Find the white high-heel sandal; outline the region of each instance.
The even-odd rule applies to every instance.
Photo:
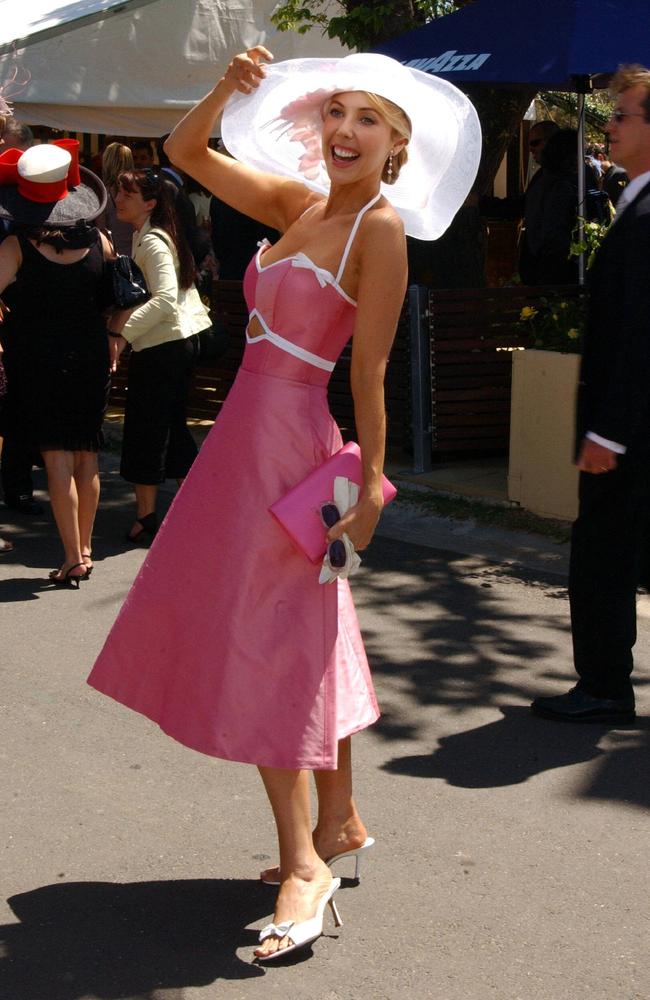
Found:
[[[331,868],[333,864],[344,859],[355,857],[354,881],[360,882],[360,875],[362,858],[361,857],[362,853],[367,850],[375,844],[375,840],[371,837],[367,837],[364,843],[357,848],[346,851],[327,859],[325,863]],[[260,878],[263,883],[270,886],[280,886],[280,880],[270,880],[263,877],[266,870],[260,872]]]
[[[279,924],[270,923],[261,930],[259,936],[260,944],[272,936],[280,940],[287,936],[292,943],[285,948],[279,949],[266,955],[255,955],[255,959],[260,962],[274,961],[310,944],[322,935],[325,906],[330,905],[336,928],[342,926],[342,921],[336,904],[333,898],[334,893],[339,889],[341,882],[339,878],[334,878],[328,889],[319,900],[315,916],[303,922],[285,921]]]

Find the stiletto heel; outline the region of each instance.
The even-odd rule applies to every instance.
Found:
[[[336,863],[344,859],[354,857],[355,861],[354,877],[354,881],[360,882],[360,876],[362,860],[362,853],[367,850],[375,844],[375,840],[371,837],[367,837],[363,844],[357,848],[349,850],[333,856],[324,861],[330,868]],[[260,879],[264,884],[272,886],[280,886],[280,880],[272,880],[264,878],[265,872],[271,869],[260,872]]]
[[[80,562],[68,568],[68,569],[62,577],[60,576],[61,570],[54,570],[50,572],[49,577],[50,581],[54,583],[55,586],[79,589],[80,580],[86,578],[87,574],[87,568],[83,562]],[[73,570],[81,567],[86,571],[82,574],[71,575]]]
[[[362,860],[362,853],[374,845],[375,841],[373,837],[367,837],[364,843],[359,847],[355,849],[341,853],[332,857],[325,862],[330,867],[335,863],[344,859],[354,857],[355,861],[354,880],[360,883],[360,875]]]
[[[285,921],[277,925],[273,923],[268,924],[260,931],[259,938],[260,944],[270,937],[282,938],[287,937],[292,943],[287,947],[265,955],[255,955],[256,960],[260,962],[275,961],[286,956],[299,949],[306,947],[322,935],[325,908],[329,904],[336,927],[342,926],[342,921],[337,907],[332,897],[341,885],[340,878],[333,878],[328,890],[319,899],[314,917],[300,923],[292,921]]]
[[[334,921],[336,927],[340,927],[344,925],[341,917],[336,903],[332,897],[329,898],[328,904],[330,907]]]

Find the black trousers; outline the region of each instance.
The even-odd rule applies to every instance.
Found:
[[[123,440],[120,473],[128,482],[147,485],[158,485],[168,478],[180,479],[186,476],[197,454],[197,447],[186,423],[187,405],[191,379],[198,355],[198,335],[186,339],[169,342],[137,352],[132,352],[129,361]]]
[[[621,698],[632,696],[633,647],[636,640],[636,590],[645,573],[650,532],[650,458],[633,458],[619,455],[617,470],[599,475],[581,473],[579,488],[579,515],[573,526],[569,583],[574,662],[581,688],[596,697]]]
[[[9,431],[3,440],[0,464],[0,475],[4,499],[8,503],[12,503],[21,498],[31,499],[33,495],[33,484],[31,472],[35,458],[30,448],[12,438]]]

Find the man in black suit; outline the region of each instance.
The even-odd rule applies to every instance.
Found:
[[[590,300],[578,395],[577,430],[580,489],[579,514],[573,528],[569,588],[575,671],[580,675],[577,685],[564,695],[537,698],[531,706],[534,712],[545,717],[577,722],[631,722],[636,716],[631,674],[633,666],[632,649],[636,639],[636,590],[642,576],[650,526],[650,71],[638,66],[623,67],[611,82],[618,101],[608,127],[612,157],[626,169],[631,180],[620,199],[615,220],[590,270]]]

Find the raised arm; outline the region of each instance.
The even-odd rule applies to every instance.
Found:
[[[234,57],[224,75],[213,90],[187,114],[175,128],[165,143],[165,151],[173,163],[188,173],[219,198],[237,210],[274,229],[284,232],[314,199],[312,193],[299,182],[258,171],[209,148],[208,144],[216,119],[221,115],[230,96],[237,91],[248,94],[263,84],[265,74],[264,63],[272,60],[272,54],[262,46],[257,46]]]
[[[385,452],[386,423],[384,393],[384,380],[390,350],[394,339],[407,285],[407,265],[405,240],[402,222],[394,213],[376,212],[367,219],[358,236],[360,256],[357,314],[352,345],[351,382],[357,432],[362,456],[364,486],[359,502],[329,534],[332,539],[346,530],[356,549],[361,550],[369,544],[383,506],[381,483]]]

